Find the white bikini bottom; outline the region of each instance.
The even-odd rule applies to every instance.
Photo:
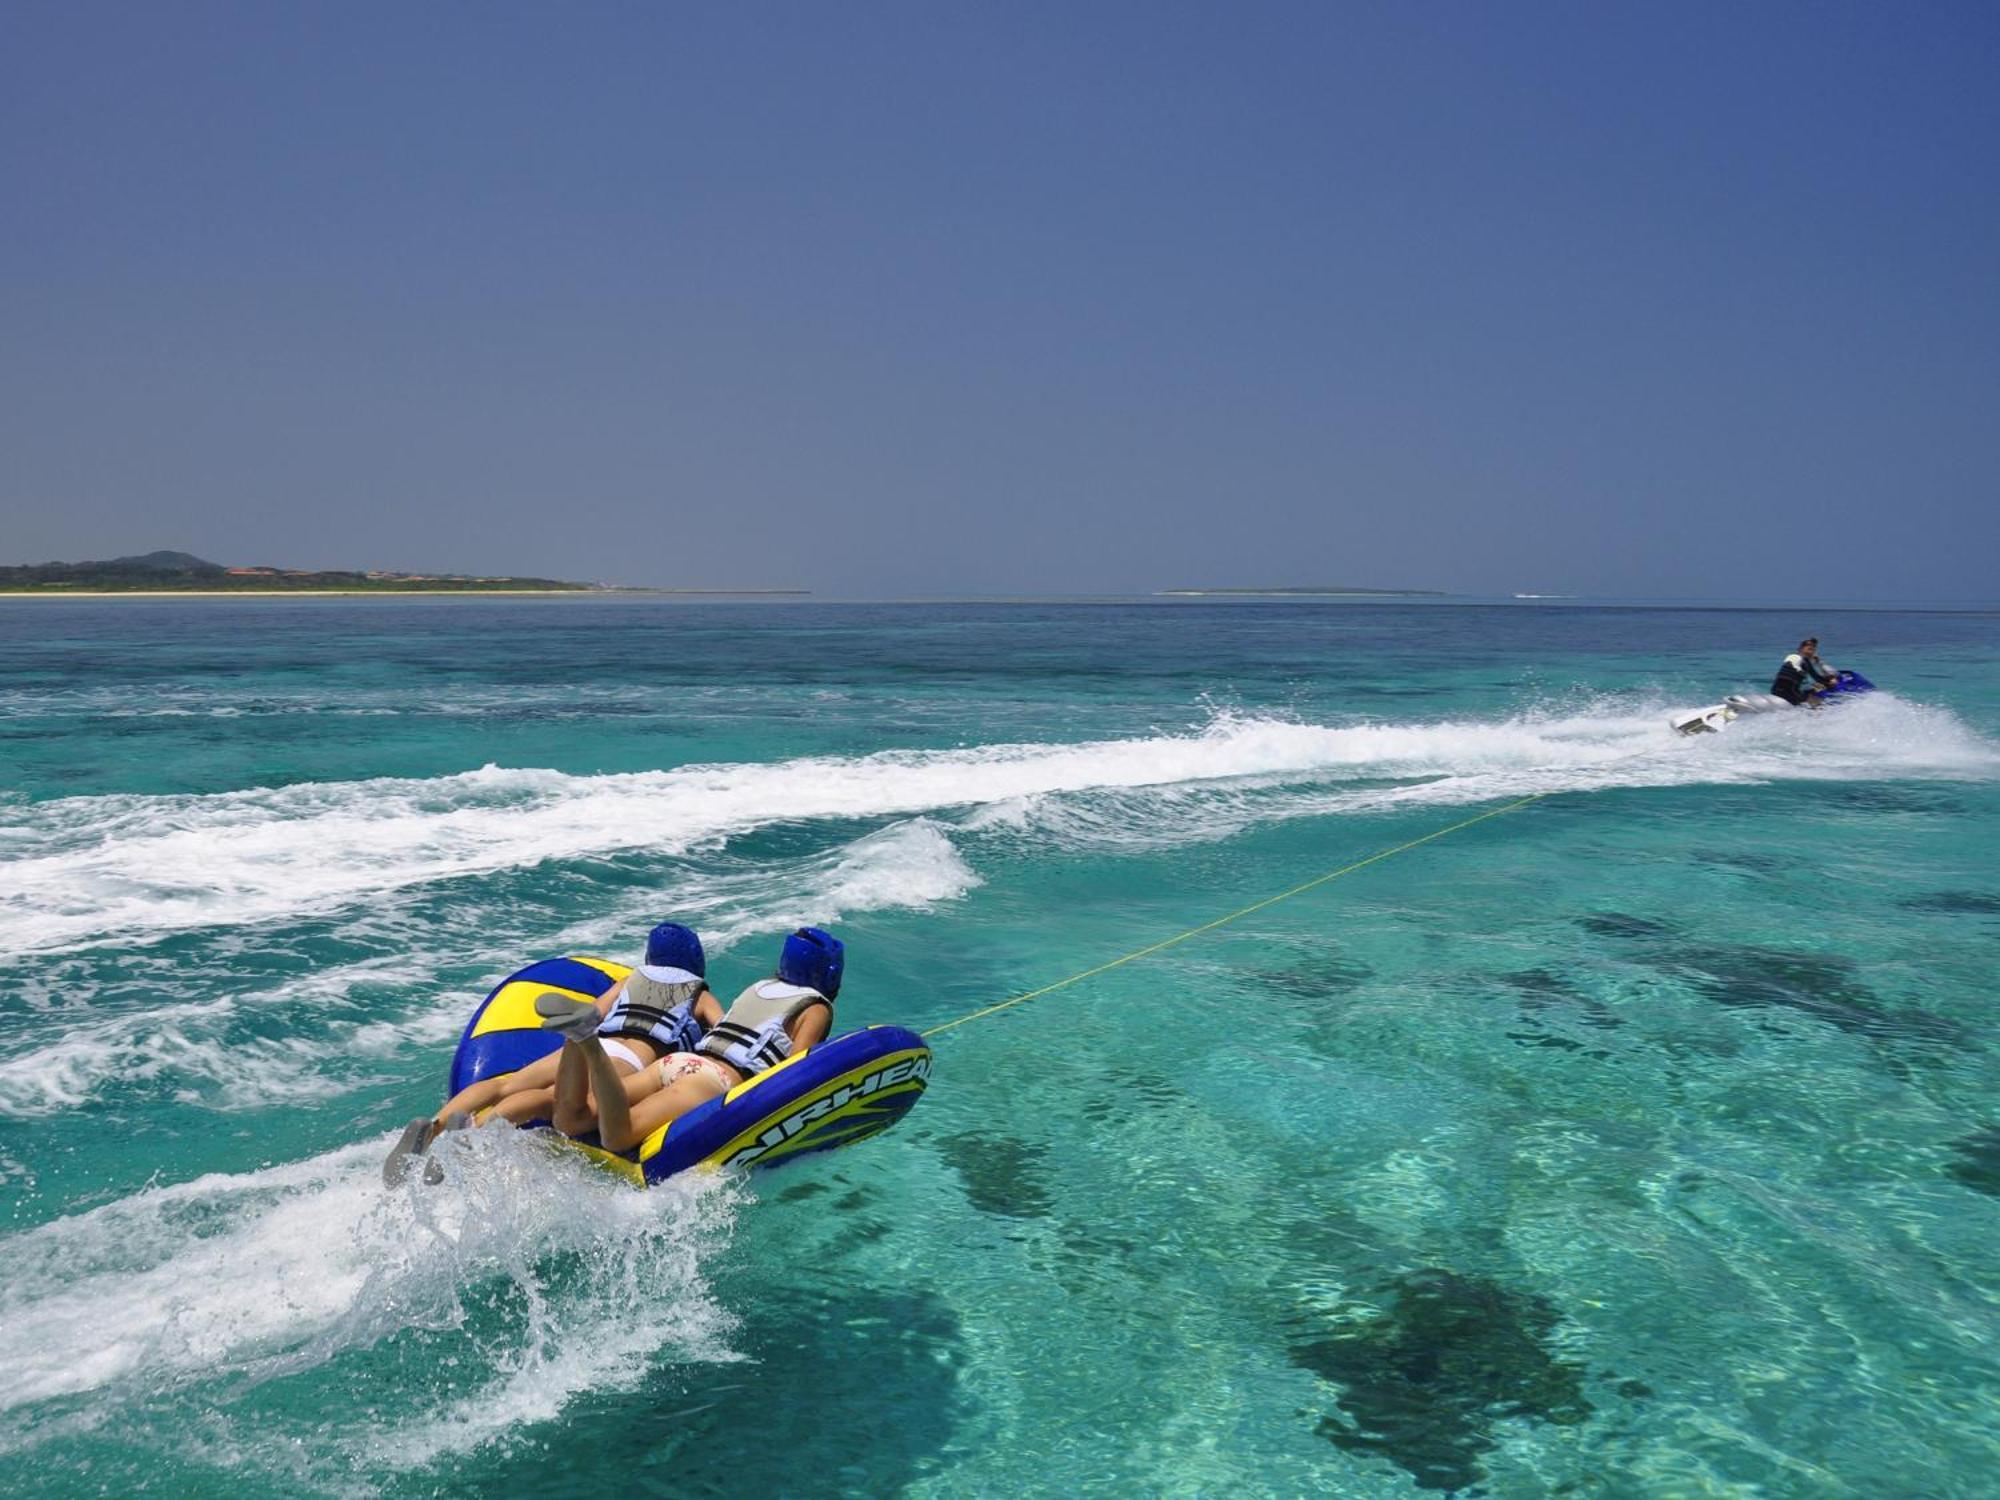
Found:
[[[649,1065],[632,1048],[616,1038],[599,1036],[599,1043],[610,1058],[616,1063],[622,1063],[630,1072],[637,1073]]]

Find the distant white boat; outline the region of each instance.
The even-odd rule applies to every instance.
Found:
[[[1523,593],[1516,592],[1511,596],[1518,600],[1568,599],[1578,597],[1564,594]]]

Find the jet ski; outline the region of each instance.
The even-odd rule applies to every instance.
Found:
[[[1732,695],[1716,705],[1675,715],[1670,724],[1677,733],[1688,735],[1718,732],[1739,716],[1801,707],[1773,693]],[[1876,686],[1858,672],[1843,669],[1837,671],[1832,684],[1820,690],[1817,696],[1820,701],[1846,696],[1853,696],[1874,691]]]

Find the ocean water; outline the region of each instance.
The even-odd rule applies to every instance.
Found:
[[[0,601],[0,1492],[45,1495],[1481,1495],[1990,1497],[2000,1473],[2000,614],[1247,603],[796,605],[566,601]],[[377,1169],[397,1125],[437,1104],[457,1030],[494,979],[537,955],[631,956],[655,920],[697,925],[725,995],[767,968],[788,926],[824,922],[851,945],[839,1022],[937,1027],[1510,801],[1546,795],[1095,978],[938,1035],[931,1092],[893,1132],[767,1175],[677,1181],[645,1194],[498,1130],[450,1140],[444,1183],[384,1191]],[[1754,687],[1806,629],[1885,688],[1874,698],[1677,739],[1667,715]]]

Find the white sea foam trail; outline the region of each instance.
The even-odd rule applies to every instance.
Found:
[[[993,802],[964,817],[962,826],[1077,848],[1147,849],[1227,837],[1255,825],[1305,817],[1388,813],[1427,806],[1455,807],[1529,796],[1631,789],[1761,784],[1788,781],[1915,781],[1982,780],[2000,777],[2000,748],[1947,711],[1878,695],[1820,713],[1776,714],[1740,720],[1718,735],[1686,737],[1671,733],[1664,705],[1613,703],[1582,712],[1514,719],[1495,724],[1457,723],[1347,731],[1375,735],[1395,750],[1377,762],[1314,776],[1248,775],[1226,781],[1032,796]]]
[[[1457,801],[1535,790],[1800,777],[1991,776],[2000,762],[1993,747],[1945,711],[1895,703],[1887,694],[1820,715],[1741,722],[1705,746],[1672,737],[1663,705],[1614,705],[1570,715],[1527,715],[1494,722],[1324,725],[1223,715],[1198,732],[1069,745],[1013,744],[944,751],[900,751],[597,776],[492,768],[433,779],[379,779],[194,796],[77,798],[16,807],[0,838],[0,951],[37,951],[135,940],[183,929],[244,924],[331,910],[408,886],[555,860],[639,849],[683,855],[784,820],[873,819],[986,808],[1077,793],[1155,789],[1171,799],[1185,789],[1252,782],[1319,785],[1396,782]],[[1448,793],[1420,786],[1449,780]]]
[[[518,925],[502,911],[469,928],[447,923],[406,951],[238,987],[223,974],[155,976],[138,986],[97,985],[88,1006],[55,1004],[15,1050],[0,1049],[0,1117],[45,1118],[123,1093],[160,1095],[225,1112],[327,1100],[378,1081],[380,1059],[402,1052],[447,1049],[478,986],[453,985],[445,975],[492,977],[497,951],[521,961],[542,952],[622,953],[660,916],[661,891],[630,892],[563,932]],[[814,857],[726,873],[684,872],[669,895],[674,912],[699,923],[712,957],[722,955],[741,939],[810,922],[836,922],[856,911],[923,908],[961,896],[980,881],[936,822],[921,818],[899,822]],[[385,986],[397,995],[385,1011]]]
[[[463,1015],[434,1005],[392,1022],[378,1018],[329,1022],[310,1009],[311,1028],[276,1036],[244,1035],[241,1028],[261,1011],[300,1006],[301,989],[358,981],[350,968],[272,990],[192,1002],[163,1002],[142,1015],[96,1020],[93,1006],[50,1042],[25,1046],[0,1058],[0,1117],[37,1118],[66,1114],[118,1091],[150,1093],[227,1112],[322,1102],[376,1081],[378,1060],[401,1051],[447,1049],[464,1023]]]
[[[727,1361],[733,1319],[710,1298],[701,1265],[727,1243],[738,1188],[728,1179],[698,1175],[640,1193],[525,1134],[494,1129],[451,1136],[440,1144],[447,1179],[385,1194],[377,1171],[386,1138],[296,1164],[154,1188],[0,1241],[10,1269],[0,1288],[0,1454],[29,1447],[48,1434],[40,1411],[82,1397],[100,1420],[182,1382],[256,1384],[317,1371],[363,1349],[464,1327],[475,1295],[489,1325],[496,1315],[518,1329],[478,1345],[453,1390],[378,1393],[383,1406],[412,1411],[412,1425],[371,1435],[371,1462],[406,1468],[558,1412],[570,1395],[639,1379],[653,1356]],[[617,1307],[643,1307],[643,1318],[607,1317]]]

